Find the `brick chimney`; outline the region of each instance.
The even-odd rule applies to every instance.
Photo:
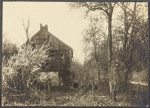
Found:
[[[40,31],[43,27],[41,23],[40,22]]]
[[[45,28],[48,32],[48,25],[45,25]]]

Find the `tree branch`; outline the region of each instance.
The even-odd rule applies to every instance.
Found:
[[[125,12],[125,9],[121,6],[119,5],[121,4],[117,3],[119,7],[121,7]],[[125,8],[129,9],[132,13],[132,10],[123,4]]]
[[[114,6],[115,6],[117,2],[116,1],[112,7],[114,8]]]
[[[103,9],[104,8],[102,8],[95,6],[90,7],[86,2],[84,3],[87,8],[91,11],[100,10],[104,11],[107,15],[109,15],[108,11]]]

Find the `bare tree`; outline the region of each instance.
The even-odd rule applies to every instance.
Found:
[[[123,11],[123,15],[121,15],[121,17],[123,20],[124,24],[124,28],[121,28],[121,32],[123,33],[123,51],[122,55],[123,55],[121,60],[123,63],[125,70],[124,69],[125,74],[125,78],[124,89],[124,98],[126,95],[128,94],[126,94],[129,88],[128,87],[128,72],[130,72],[126,70],[128,70],[127,61],[132,58],[129,58],[132,57],[132,53],[131,56],[129,56],[129,47],[130,47],[128,43],[129,41],[129,34],[131,39],[133,36],[133,30],[135,25],[134,21],[135,23],[136,13],[136,1],[134,4],[134,9],[132,10],[129,8],[130,4],[129,2],[124,2],[120,3],[117,3],[119,7],[120,6],[121,7]],[[131,31],[131,35],[130,32],[130,31],[128,30],[132,29]],[[120,31],[120,29],[117,30]]]
[[[27,25],[25,25],[24,20],[23,18],[23,26],[26,33],[26,39],[27,37],[26,45],[30,44],[29,43],[29,37],[30,37],[29,33],[30,23],[30,19],[28,17],[28,21]]]
[[[99,10],[105,13],[108,23],[108,67],[109,77],[110,93],[110,98],[114,98],[115,97],[114,93],[114,89],[115,85],[113,84],[115,84],[113,80],[113,75],[111,69],[112,53],[112,20],[113,10],[116,3],[117,2],[77,2],[75,5],[75,2],[72,6],[71,4],[71,7],[75,6],[76,7],[85,7],[89,10],[86,11],[87,15],[90,11],[94,11]]]
[[[96,63],[97,67],[98,65],[98,61],[97,48],[97,44],[96,37],[97,33],[101,30],[98,30],[98,28],[96,26],[97,21],[93,18],[90,18],[90,26],[87,30],[83,31],[85,32],[84,37],[84,42],[86,43],[86,47],[89,46],[90,42],[91,42],[94,48],[93,50],[94,52],[93,51],[94,55],[92,56],[94,56]],[[100,74],[98,71],[99,76],[98,74],[99,79],[98,77],[99,81],[100,81]]]

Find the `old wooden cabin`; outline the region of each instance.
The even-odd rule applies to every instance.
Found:
[[[40,25],[40,29],[30,40],[30,44],[34,47],[32,48],[37,47],[39,47],[40,48],[44,43],[49,44],[51,48],[50,49],[48,52],[48,54],[51,59],[52,60],[47,60],[45,65],[42,66],[42,72],[58,72],[59,82],[60,80],[59,85],[62,81],[63,84],[63,85],[68,86],[71,84],[71,78],[70,80],[71,72],[69,71],[69,67],[70,68],[73,56],[73,49],[69,46],[60,40],[48,31],[48,27],[47,25],[43,26],[42,25],[41,23]]]

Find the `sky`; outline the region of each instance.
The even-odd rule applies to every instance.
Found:
[[[13,43],[16,43],[18,47],[19,46],[26,42],[26,34],[23,25],[23,19],[26,26],[27,24],[28,19],[30,19],[30,25],[29,32],[31,35],[31,37],[40,30],[40,22],[44,27],[47,23],[48,27],[48,31],[64,42],[68,45],[73,48],[74,52],[74,59],[78,61],[83,64],[84,62],[85,55],[83,51],[84,47],[83,40],[83,35],[82,33],[84,29],[88,27],[90,21],[86,18],[83,16],[85,15],[83,11],[80,10],[82,9],[70,9],[70,6],[66,4],[68,3],[62,2],[3,2],[3,24],[2,28],[3,32],[3,39],[5,38]],[[119,9],[114,10],[113,18],[115,19],[117,15],[117,12],[119,15]],[[105,31],[107,35],[107,22],[104,21],[103,25],[106,30]],[[98,13],[94,14],[97,15],[97,14]]]
[[[64,42],[68,45],[73,48],[74,52],[74,58],[82,63],[83,63],[84,59],[83,47],[82,38],[83,40],[82,31],[83,31],[85,27],[87,27],[89,21],[88,20],[84,18],[83,12],[79,11],[81,10],[70,9],[70,6],[63,2],[3,2],[3,34],[4,34],[3,38],[5,38],[12,42],[12,43],[16,43],[18,47],[19,46],[22,45],[26,40],[26,36],[25,31],[23,25],[23,21],[24,19],[24,24],[27,25],[28,17],[30,20],[30,25],[29,32],[31,35],[31,37],[37,32],[40,30],[40,22],[44,27],[47,23],[48,27],[48,31]]]

